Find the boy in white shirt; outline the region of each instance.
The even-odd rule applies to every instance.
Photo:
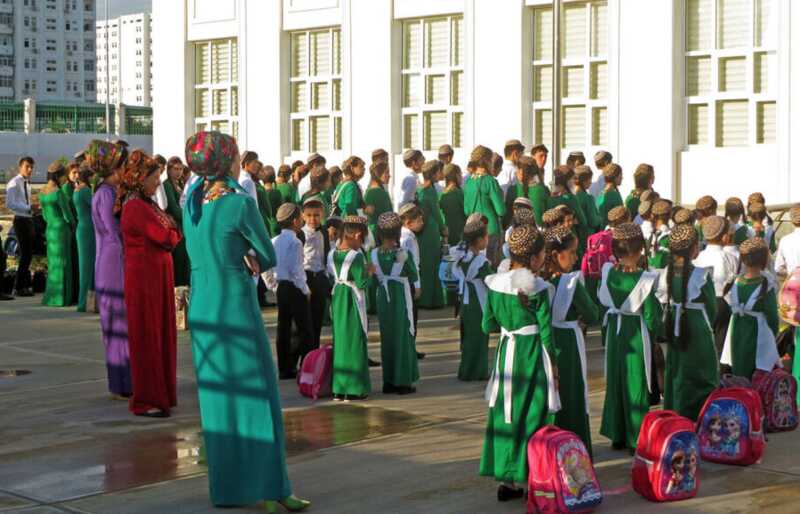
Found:
[[[403,204],[414,201],[419,184],[419,180],[418,176],[425,161],[423,154],[419,150],[413,149],[408,149],[403,154],[403,160],[404,164],[407,168],[405,172],[399,172],[397,178],[393,196],[395,210],[399,213],[400,208]]]
[[[241,163],[242,173],[240,173],[238,181],[240,185],[247,193],[251,197],[256,201],[256,205],[258,205],[257,189],[253,178],[253,174],[256,173],[258,164],[258,153],[251,151],[245,151],[241,157]]]
[[[403,223],[400,239],[400,248],[406,251],[413,258],[418,278],[419,276],[419,264],[420,252],[416,234],[422,231],[424,227],[424,222],[422,210],[412,202],[408,202],[403,204],[399,207],[398,212]],[[417,296],[416,291],[420,289],[421,285],[419,279],[412,286],[414,328],[416,333],[418,318]],[[424,358],[425,354],[417,351],[418,360]]]
[[[309,305],[310,313],[312,342],[311,349],[319,348],[321,331],[323,323],[326,305],[331,293],[330,283],[327,274],[327,257],[330,247],[327,230],[321,227],[324,210],[324,206],[319,197],[310,197],[303,202],[302,214],[305,223],[302,229],[304,237],[304,268],[310,293]]]
[[[502,191],[505,198],[508,188],[516,184],[517,162],[520,156],[524,155],[525,147],[519,140],[513,139],[506,142],[504,146],[504,161],[500,172],[497,178],[498,183]]]

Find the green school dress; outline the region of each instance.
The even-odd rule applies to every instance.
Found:
[[[653,244],[650,250],[650,256],[648,260],[648,265],[650,269],[665,269],[671,260],[671,254],[669,248],[669,236],[671,232],[670,228],[667,226],[663,226],[660,231],[654,232]]]
[[[418,300],[418,306],[422,308],[433,309],[442,307],[445,302],[444,290],[438,277],[438,268],[441,261],[441,235],[444,222],[438,202],[438,194],[434,186],[418,188],[416,194],[417,202],[424,214],[424,228],[417,236],[420,252],[419,272],[421,285],[421,294]]]
[[[487,289],[484,281],[487,276],[494,273],[485,255],[474,255],[471,250],[455,252],[454,272],[461,282],[460,307],[460,344],[461,358],[457,376],[460,381],[480,381],[485,380],[489,377],[488,358],[489,334],[482,329],[482,322],[487,296]]]
[[[490,236],[501,234],[502,230],[501,224],[503,217],[506,213],[506,207],[503,198],[502,191],[495,178],[488,175],[483,174],[481,175],[474,175],[465,183],[464,190],[464,215],[468,216],[473,213],[477,212],[487,217],[488,221],[487,231]]]
[[[277,222],[277,211],[283,202],[283,195],[276,189],[266,189],[268,201],[268,230],[272,238],[280,234],[280,228]]]
[[[186,246],[185,237],[181,239],[172,252],[174,276],[174,284],[176,287],[181,286],[188,286],[190,283],[190,265]],[[179,202],[181,192],[176,189],[171,180],[165,180],[163,185],[167,202],[166,212],[172,217],[178,227],[182,230],[183,221],[183,213],[180,207]]]
[[[360,188],[357,183],[351,180],[347,180],[340,183],[337,187],[333,195],[332,200],[338,210],[338,215],[341,217],[358,214],[358,210],[363,207],[363,200]]]
[[[624,204],[630,215],[632,220],[636,218],[638,214],[638,209],[641,203],[640,195],[644,192],[634,189],[629,194],[625,199]]]
[[[91,188],[87,186],[74,192],[73,199],[77,214],[77,223],[76,234],[79,268],[79,289],[77,310],[85,313],[88,292],[94,289],[94,272],[96,253],[94,226],[91,214],[92,202],[92,193]]]
[[[588,386],[588,376],[585,341],[578,319],[588,324],[596,323],[599,319],[599,309],[584,286],[581,273],[578,271],[551,278],[550,282],[553,287],[554,295],[551,306],[552,329],[559,374],[559,394],[563,408],[556,414],[555,423],[558,427],[573,432],[581,438],[590,454],[592,453],[591,432],[589,423]]]
[[[555,362],[555,349],[552,338],[548,284],[526,269],[516,269],[508,272],[487,276],[485,282],[489,289],[482,324],[484,333],[502,331],[496,354],[496,363],[487,389],[489,404],[484,444],[480,464],[480,475],[493,477],[498,481],[512,481],[524,484],[528,477],[527,445],[531,436],[544,425],[552,424],[559,406],[558,395],[553,379]],[[528,296],[527,306],[523,306],[518,296],[518,291]],[[510,369],[505,366],[508,359]]]
[[[522,197],[527,197],[531,202],[537,226],[542,226],[542,215],[549,209],[548,204],[550,196],[550,191],[544,184],[538,183],[529,185],[527,196],[522,185],[517,183],[513,186],[508,188],[506,195],[506,214],[505,221],[507,226],[511,225],[513,214],[513,204],[516,199]]]
[[[377,310],[381,339],[381,363],[383,374],[383,383],[401,387],[409,387],[419,380],[419,370],[415,344],[415,331],[413,317],[413,299],[410,286],[417,280],[416,268],[412,256],[403,250],[397,249],[386,251],[376,248],[371,251],[370,258],[376,269],[375,277],[378,284],[376,295]]]
[[[446,224],[448,228],[448,243],[451,247],[459,244],[462,238],[466,217],[464,210],[464,193],[462,189],[455,187],[451,189],[446,189],[440,194],[439,203]]]
[[[588,229],[590,234],[593,234],[604,229],[605,226],[600,216],[594,199],[588,192],[581,190],[576,193],[575,196],[586,218]]]
[[[608,225],[608,212],[615,207],[623,205],[622,197],[617,189],[612,189],[610,190],[604,190],[596,199],[596,203],[599,215],[603,221],[604,226]]]
[[[736,224],[733,239],[733,244],[737,246],[737,247],[746,240],[747,240],[749,236],[748,231],[748,226],[745,224]]]
[[[616,269],[609,263],[603,267],[602,279],[598,291],[598,299],[605,310],[604,320],[606,356],[606,378],[607,382],[600,433],[616,444],[623,445],[635,450],[641,424],[650,407],[651,365],[652,346],[662,329],[662,308],[655,295],[659,273],[646,271],[624,272]]]
[[[75,293],[75,288],[73,266],[73,230],[77,223],[72,213],[72,204],[62,189],[55,189],[51,192],[46,194],[40,193],[39,198],[44,219],[47,225],[45,235],[47,243],[47,259],[48,269],[46,287],[42,300],[42,305],[60,307],[72,304]]]
[[[377,225],[379,216],[384,213],[392,211],[392,203],[389,193],[382,186],[374,186],[367,189],[364,195],[364,204],[368,207],[372,207],[372,213],[368,215],[368,228],[377,242]]]
[[[663,304],[670,303],[672,326],[664,326],[665,331],[673,331],[674,340],[667,350],[665,376],[664,408],[678,412],[681,415],[695,421],[707,397],[719,385],[718,358],[714,340],[713,324],[716,314],[716,298],[711,269],[690,266],[685,299],[682,289],[683,277],[676,272],[672,279],[671,298],[666,297],[667,274],[663,272],[659,289],[660,299]],[[685,317],[685,330],[681,331],[680,317]]]
[[[365,291],[369,278],[363,253],[359,251],[336,249],[329,254],[328,261],[329,273],[336,278],[332,294],[331,310],[333,322],[333,369],[332,390],[333,394],[358,396],[367,395],[371,392],[367,350],[367,334],[368,330]]]
[[[282,199],[282,203],[298,203],[299,200],[296,187],[290,182],[286,182],[282,183],[276,183],[275,188],[281,195]]]

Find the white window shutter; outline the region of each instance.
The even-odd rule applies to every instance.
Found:
[[[548,8],[535,9],[534,16],[534,59],[539,61],[544,60],[551,60],[552,56],[553,16],[552,9]]]
[[[231,39],[231,58],[230,56],[231,63],[231,82],[238,82],[238,67],[239,63],[238,54],[238,39]]]
[[[333,150],[342,150],[342,117],[334,117],[334,133]]]
[[[777,71],[775,64],[775,54],[771,52],[758,52],[754,54],[754,92],[762,94],[770,92],[776,80],[775,75]]]
[[[425,135],[424,150],[428,151],[437,149],[440,146],[448,142],[447,125],[447,111],[429,111],[424,114],[424,131]]]
[[[238,91],[238,87],[234,86],[231,89],[231,110],[230,114],[233,116],[239,116]]]
[[[342,109],[341,104],[341,94],[342,96],[341,87],[341,80],[337,79],[332,81],[333,92],[332,93],[332,111],[339,111]]]
[[[213,91],[213,98],[212,109],[213,115],[228,115],[229,111],[229,97],[227,89],[218,89]]]
[[[586,12],[586,5],[582,3],[577,4],[564,4],[562,58],[578,58],[585,57],[586,53],[586,37],[587,33]]]
[[[330,118],[326,116],[319,117],[314,117],[310,118],[311,128],[311,151],[316,152],[322,152],[330,150]]]
[[[304,76],[308,74],[308,55],[307,34],[303,32],[304,33],[296,33],[292,34],[291,49],[292,73],[292,77]]]
[[[426,34],[425,45],[426,63],[426,67],[436,67],[447,66],[449,61],[449,52],[448,23],[447,19],[437,19],[425,21]]]
[[[686,24],[686,46],[688,51],[699,50],[707,50],[713,47],[714,24],[713,15],[713,7],[712,0],[686,0],[687,17]]]
[[[778,30],[777,23],[777,19],[775,9],[775,0],[755,0],[756,4],[755,46],[761,47],[768,46],[775,46],[776,42],[776,35]]]
[[[426,78],[426,104],[433,105],[441,105],[447,101],[446,94],[447,96],[447,87],[445,75],[440,75],[428,75]]]
[[[451,73],[451,105],[455,106],[462,105],[464,101],[464,73],[460,71],[455,71]]]
[[[688,110],[688,144],[693,145],[704,145],[708,144],[708,119],[709,113],[707,104],[691,104]]]
[[[749,46],[752,22],[751,0],[718,0],[717,19],[719,29],[718,32],[719,39],[718,43],[719,47],[723,49],[736,48]]]
[[[306,151],[306,130],[305,119],[296,119],[292,121],[292,151]]]
[[[459,112],[454,112],[452,115],[452,138],[451,136],[452,146],[457,148],[462,146],[463,120],[463,113]]]
[[[404,22],[403,52],[404,50],[404,68],[411,69],[420,68],[422,63],[421,59],[422,53],[422,36],[421,25],[419,21]]]
[[[325,110],[330,108],[330,99],[329,86],[327,82],[322,82],[312,84],[312,110]]]
[[[569,98],[575,98],[583,96],[584,92],[584,87],[583,83],[584,79],[583,68],[582,66],[565,66],[563,69],[563,76],[562,97]]]
[[[711,89],[711,60],[710,56],[701,56],[697,57],[688,57],[686,61],[686,96],[696,96],[709,93]]]
[[[746,57],[728,57],[720,59],[720,65],[719,70],[720,78],[719,82],[720,92],[734,92],[745,91],[747,88],[747,64]]]
[[[608,144],[608,136],[607,138],[608,131],[607,108],[603,107],[601,108],[594,108],[592,111],[592,145],[597,146],[604,146]]]
[[[329,75],[331,72],[331,36],[328,30],[311,32],[311,75],[319,76],[320,75]]]
[[[404,117],[404,140],[403,144],[404,148],[419,148],[420,144],[418,116],[417,114],[406,114]]]
[[[341,49],[341,32],[339,29],[335,29],[332,31],[333,41],[333,75],[340,75],[341,73],[342,47]]]
[[[211,78],[209,56],[210,47],[208,43],[200,43],[196,45],[195,58],[195,80],[196,84],[209,84]]]
[[[302,112],[307,110],[307,82],[296,82],[292,84],[292,97],[291,112],[295,113]]]
[[[757,144],[772,144],[776,143],[776,117],[777,111],[776,106],[776,102],[759,102],[757,106]]]
[[[603,1],[602,3],[594,3],[591,5],[592,15],[592,31],[591,35],[592,43],[592,56],[599,57],[607,55],[608,51],[608,5]]]
[[[608,64],[605,62],[597,62],[592,64],[591,73],[591,91],[590,97],[593,99],[605,99],[608,95]]]
[[[465,42],[463,17],[459,16],[452,17],[451,26],[451,61],[453,66],[459,66],[464,64],[464,46]]]
[[[727,100],[717,102],[717,146],[723,147],[740,146],[746,146],[748,143],[748,100]]]
[[[581,147],[585,145],[586,139],[586,113],[585,106],[563,106],[562,131],[562,146],[566,148],[575,147]]]
[[[211,112],[211,108],[210,93],[208,89],[198,89],[195,93],[195,117],[206,117],[210,116]]]
[[[403,76],[404,86],[403,91],[404,89],[403,107],[417,107],[421,105],[423,97],[422,81],[422,77],[416,74],[407,74]]]
[[[553,84],[552,69],[552,65],[545,65],[543,66],[536,66],[534,69],[534,77],[533,81],[534,87],[534,101],[548,101],[552,99],[552,88]]]
[[[217,83],[228,82],[230,79],[230,54],[229,41],[226,40],[212,42],[211,51],[212,82]]]
[[[552,145],[552,111],[548,109],[536,110],[535,121],[535,144],[545,144],[549,149]]]

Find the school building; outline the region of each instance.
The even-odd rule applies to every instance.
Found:
[[[555,10],[561,31],[555,31],[553,0],[180,0],[153,2],[156,52],[154,98],[154,152],[181,155],[185,139],[197,129],[215,129],[236,135],[241,149],[256,150],[266,164],[289,162],[317,151],[337,164],[352,153],[367,158],[373,148],[385,147],[399,167],[402,150],[415,146],[433,158],[439,145],[448,142],[456,149],[456,162],[464,166],[471,147],[481,143],[501,152],[504,141],[516,137],[529,146],[540,142],[552,147],[554,104],[559,112],[562,163],[569,151],[582,150],[589,159],[599,149],[609,149],[625,171],[624,191],[632,187],[632,172],[640,161],[655,165],[659,193],[687,203],[708,192],[719,199],[761,190],[770,204],[800,200],[800,172],[792,164],[800,154],[800,2],[789,0],[563,0]],[[554,84],[561,97],[553,102]]]

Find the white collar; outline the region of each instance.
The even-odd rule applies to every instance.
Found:
[[[283,228],[281,231],[281,235],[287,234],[296,238],[297,237],[297,233],[294,230],[286,228]]]
[[[495,292],[515,295],[521,292],[529,295],[538,293],[553,286],[539,277],[535,275],[529,270],[525,268],[521,268],[502,273],[499,273],[487,276],[484,281],[489,288]]]
[[[704,251],[711,251],[711,253],[718,252],[722,252],[724,248],[720,245],[716,244],[707,244],[707,245]]]

